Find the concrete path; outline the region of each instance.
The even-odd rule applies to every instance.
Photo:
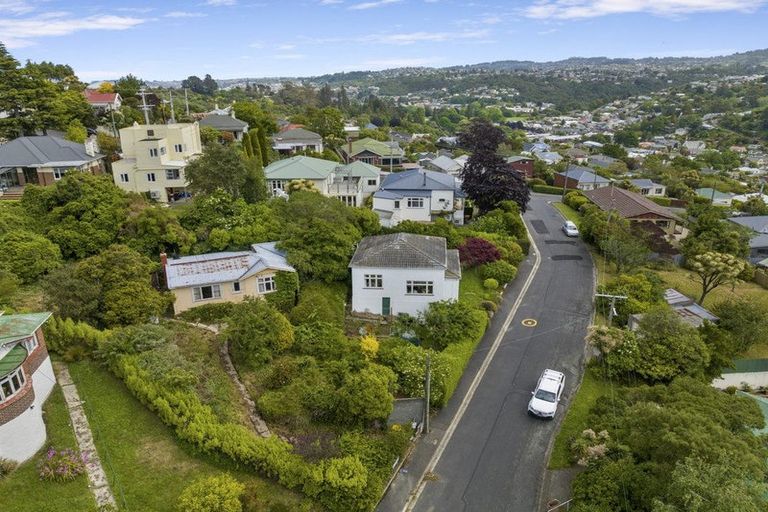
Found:
[[[61,362],[54,362],[53,366],[58,382],[62,389],[65,400],[80,452],[87,456],[86,468],[90,487],[94,495],[99,509],[111,507],[116,508],[116,503],[94,443],[93,436],[80,397],[66,365]]]

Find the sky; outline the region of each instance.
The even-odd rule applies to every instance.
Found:
[[[714,56],[768,47],[768,0],[279,0],[100,1],[96,0],[0,0],[0,40],[18,60],[48,61],[71,65],[82,81],[113,79],[131,73],[147,80],[169,80],[210,74],[215,78],[309,76],[352,70],[376,70],[407,66],[445,66],[502,60],[552,61],[572,57]]]

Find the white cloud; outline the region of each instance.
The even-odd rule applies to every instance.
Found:
[[[398,3],[403,0],[377,0],[355,4],[349,7],[349,9],[354,10],[365,10],[379,7],[390,4]]]
[[[204,13],[198,12],[176,11],[172,11],[165,14],[164,17],[173,18],[195,18],[208,16]]]
[[[281,44],[276,46],[277,49],[285,51],[286,50],[291,50],[297,47],[293,44]]]
[[[29,1],[19,0],[0,0],[0,14],[8,14],[8,13],[16,15],[32,12],[34,8]]]
[[[590,18],[614,14],[637,13],[648,13],[663,16],[672,16],[692,13],[729,11],[750,12],[765,4],[767,0],[538,0],[523,10],[524,15],[531,18],[544,19],[577,19]]]
[[[385,44],[404,45],[408,45],[420,42],[443,42],[451,40],[464,39],[479,39],[487,37],[490,33],[486,28],[479,30],[469,30],[454,32],[417,32],[388,34],[384,33],[380,34],[375,34],[361,38],[360,41]]]
[[[70,35],[76,32],[94,30],[124,30],[132,28],[145,22],[147,20],[133,17],[110,15],[97,15],[81,18],[75,17],[67,13],[48,13],[43,15],[32,17],[8,19],[0,19],[0,40],[4,41],[9,48],[17,48],[31,45],[35,43],[34,38]]]

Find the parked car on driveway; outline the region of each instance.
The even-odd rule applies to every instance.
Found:
[[[566,236],[573,237],[579,237],[579,232],[577,226],[572,221],[568,220],[562,225],[562,229]]]
[[[528,405],[528,411],[529,413],[542,418],[554,418],[564,387],[565,375],[561,372],[549,369],[545,369],[539,379],[536,388],[532,393],[532,397]]]

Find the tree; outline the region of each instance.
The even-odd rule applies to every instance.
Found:
[[[200,479],[187,486],[182,492],[176,507],[179,512],[242,512],[242,505],[240,498],[245,490],[245,486],[229,475],[223,473],[222,475],[209,477]]]
[[[238,359],[253,367],[269,361],[275,356],[290,348],[294,341],[294,333],[293,328],[287,318],[271,304],[261,298],[249,298],[232,308],[224,335],[231,345]]]
[[[202,81],[202,85],[204,89],[203,94],[209,95],[213,95],[218,89],[218,85],[216,81],[212,78],[210,74],[206,74]]]
[[[734,339],[738,352],[744,352],[754,345],[768,344],[768,309],[760,302],[743,298],[725,300],[715,305],[713,311],[719,318],[718,324],[719,328],[728,331]]]
[[[470,237],[466,239],[462,245],[458,247],[461,264],[467,268],[472,268],[487,263],[499,260],[501,255],[498,249],[493,243],[481,238]]]
[[[441,301],[431,303],[426,311],[420,315],[418,323],[415,328],[416,334],[425,348],[430,348],[441,351],[451,344],[472,341],[480,337],[487,323],[487,316],[480,310],[472,307],[462,301]]]
[[[270,158],[270,146],[268,145],[265,128],[260,128],[257,133],[257,138],[258,144],[260,148],[262,161],[262,165],[265,167],[269,164]],[[254,155],[255,153],[255,147],[254,149]]]
[[[638,267],[647,261],[650,251],[642,241],[625,229],[611,229],[606,237],[599,240],[598,244],[608,260],[613,262],[616,268],[616,273],[620,274]]]
[[[88,136],[87,130],[85,126],[77,119],[73,119],[68,125],[66,130],[66,134],[65,138],[73,142],[80,143],[84,143]]]
[[[129,74],[118,79],[115,83],[114,91],[120,94],[124,101],[130,102],[135,99],[141,88],[145,85],[144,81],[131,74]]]
[[[189,188],[193,193],[204,194],[210,194],[219,189],[223,190],[235,198],[241,197],[243,188],[249,171],[242,153],[231,147],[226,147],[220,144],[212,144],[204,149],[202,156],[196,159],[187,166],[185,171],[189,184]]]
[[[159,253],[180,254],[188,254],[196,240],[195,235],[182,227],[175,213],[169,209],[146,206],[140,212],[129,217],[122,228],[120,239],[131,248],[153,259],[158,257]]]
[[[702,288],[702,292],[699,299],[699,303],[703,304],[706,297],[711,291],[724,284],[734,284],[738,282],[738,277],[746,268],[746,262],[742,259],[733,255],[712,251],[694,256],[690,262],[690,266]]]
[[[459,138],[459,144],[472,152],[470,157],[460,174],[462,181],[462,188],[483,213],[492,210],[500,202],[506,200],[512,200],[516,202],[523,213],[526,209],[530,196],[530,192],[524,179],[520,174],[510,168],[501,156],[497,154],[498,147],[504,140],[503,132],[486,120],[475,119],[466,131],[462,132]]]
[[[768,215],[768,206],[760,195],[756,195],[758,196],[753,196],[739,206],[740,210],[752,216],[757,216]]]
[[[257,129],[262,131],[267,135],[271,135],[277,131],[277,125],[275,120],[271,113],[261,108],[257,103],[249,101],[238,101],[233,106],[234,111],[237,118],[247,123],[251,130]]]
[[[181,86],[191,91],[199,94],[208,95],[208,91],[203,81],[197,76],[193,75],[182,81]]]
[[[377,420],[384,421],[392,411],[394,399],[392,395],[396,381],[396,377],[393,371],[386,367],[374,364],[370,364],[356,373],[349,374],[346,378],[344,384],[338,389],[338,404],[337,417],[340,422],[365,425]]]
[[[61,265],[62,256],[58,246],[41,235],[26,231],[16,230],[0,236],[0,245],[3,251],[3,259],[0,263],[0,267],[12,272],[25,283],[31,283],[40,276],[53,270]]]
[[[308,124],[310,129],[316,132],[324,138],[333,137],[340,139],[344,139],[344,117],[341,111],[336,108],[328,106],[324,108],[318,109],[310,108],[307,112],[307,116],[309,120]]]
[[[246,202],[251,204],[266,200],[268,196],[266,179],[260,158],[257,154],[246,160],[247,173],[243,184],[242,193],[243,198]],[[254,147],[258,148],[258,144]]]

